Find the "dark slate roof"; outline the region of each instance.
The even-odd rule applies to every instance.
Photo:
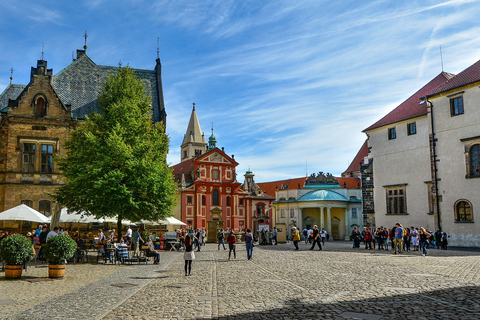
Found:
[[[427,114],[427,104],[420,104],[420,99],[433,90],[453,77],[454,75],[446,72],[442,72],[415,93],[401,104],[381,119],[363,131],[364,132],[377,128],[395,123]]]
[[[0,112],[3,112],[4,109],[8,107],[8,103],[9,99],[11,100],[15,100],[22,92],[25,89],[26,85],[9,84],[0,96]]]
[[[480,60],[475,63],[452,78],[448,79],[445,83],[437,87],[428,93],[427,96],[431,96],[457,88],[476,82],[480,81]]]
[[[116,67],[96,65],[86,54],[82,55],[71,64],[54,76],[53,81],[53,85],[61,100],[66,105],[71,105],[72,115],[75,118],[84,119],[86,115],[93,111],[98,112],[99,108],[98,101],[98,93],[102,88],[102,84],[106,81],[109,76],[115,74],[120,68]],[[158,101],[158,96],[156,74],[155,70],[147,70],[133,69],[146,87],[147,94],[151,95],[153,110],[153,117],[154,121],[160,121],[160,107]]]

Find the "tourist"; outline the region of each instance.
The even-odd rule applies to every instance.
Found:
[[[140,250],[139,243],[141,239],[142,243],[144,243],[145,242],[141,236],[139,230],[141,230],[137,227],[135,232],[133,232],[132,237],[133,242],[134,246],[134,252],[135,256],[139,256],[140,254]]]
[[[115,229],[111,229],[109,232],[109,242],[110,240],[113,244],[115,241]]]
[[[195,255],[193,249],[192,239],[190,234],[186,235],[184,243],[185,243],[185,250],[184,255],[185,265],[184,270],[185,268],[185,276],[191,276],[191,268],[192,262],[195,258]],[[187,270],[188,268],[188,272],[187,274]]]
[[[409,252],[410,252],[411,237],[410,233],[410,229],[407,227],[408,228],[404,228],[403,241],[403,250]]]
[[[402,226],[398,223],[396,223],[396,227],[394,229],[394,253],[397,254],[397,252],[401,254],[402,253],[403,253],[402,243],[403,241],[403,236],[404,232]],[[397,250],[398,247],[398,252]]]
[[[226,249],[224,241],[224,231],[222,227],[218,232],[217,234],[218,246],[218,250],[220,250],[220,245],[222,244],[225,251]]]
[[[266,227],[265,226],[262,230],[261,235],[261,241],[262,239],[261,245],[267,245],[267,241],[268,235],[267,237],[268,231]]]
[[[39,224],[36,230],[35,231],[36,236],[39,237],[42,231],[43,227],[43,225]]]
[[[254,239],[250,229],[247,229],[246,232],[244,240],[245,240],[247,254],[247,258],[248,260],[252,260],[253,258],[253,253],[254,243],[253,245]]]
[[[448,241],[447,237],[448,238],[446,233],[444,232],[443,231],[442,238],[442,248],[443,250],[447,250]]]
[[[205,246],[206,231],[205,228],[202,228],[201,235],[201,245],[204,246]]]
[[[236,259],[236,237],[233,233],[233,231],[230,231],[230,233],[228,237],[227,236],[227,240],[229,247],[229,254],[228,259],[229,261],[231,257],[231,253],[233,250],[234,255],[234,259]]]
[[[308,233],[308,229],[306,227],[303,229],[303,233],[305,244],[307,244],[308,240],[308,235],[309,237]]]
[[[357,227],[355,226],[351,234],[351,238],[353,241],[353,247],[354,249],[358,249],[360,246],[360,241],[361,235]]]
[[[315,246],[315,244],[318,244],[319,250],[322,250],[322,247],[320,241],[320,236],[319,231],[317,225],[314,225],[313,230],[313,243],[310,249],[311,250],[313,250]]]
[[[128,248],[123,238],[120,241],[120,242],[116,248],[118,256],[118,260],[119,259],[121,263],[125,263],[125,259],[129,258],[128,257]]]
[[[148,248],[146,252],[146,256],[149,257],[154,257],[154,261],[153,264],[159,264],[160,260],[160,253],[156,251],[155,250],[154,245],[152,239],[148,239],[147,245],[148,243]]]
[[[413,251],[418,251],[418,237],[419,231],[418,233],[418,228],[416,229],[412,226],[410,230],[410,234],[411,244],[413,247]]]
[[[104,244],[104,240],[106,240],[106,238],[104,234],[102,229],[99,229],[98,236],[98,240],[97,244],[100,245]]]
[[[322,244],[324,246],[326,241],[327,235],[328,234],[326,230],[324,229],[326,228],[322,228],[322,229],[320,233]]]
[[[271,241],[273,245],[273,241],[276,246],[277,244],[278,231],[276,227],[275,226],[272,237],[272,241]]]
[[[199,253],[201,250],[201,232],[199,228],[197,228],[196,231],[194,238],[194,241],[195,247]]]
[[[422,226],[419,231],[419,240],[420,248],[421,248],[423,252],[423,256],[427,256],[427,252],[428,238],[432,235],[426,231]]]
[[[300,235],[298,229],[295,227],[293,227],[292,240],[294,244],[295,248],[295,250],[299,250],[298,243],[300,240]]]
[[[48,242],[48,240],[50,237],[58,235],[58,231],[59,229],[58,227],[54,227],[54,229],[47,234],[46,237],[46,242]]]
[[[377,228],[376,232],[375,233],[376,238],[378,247],[378,250],[382,250],[383,248],[383,230],[381,228]]]
[[[372,239],[372,230],[370,226],[368,229],[364,228],[364,234],[362,234],[365,240],[365,249],[368,250],[366,249],[372,250],[372,243],[371,245]]]
[[[133,233],[132,234],[132,230],[130,226],[128,226],[127,229],[125,236],[126,236],[126,240],[129,242],[131,241]]]

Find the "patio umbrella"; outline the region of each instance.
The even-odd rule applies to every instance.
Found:
[[[50,219],[46,217],[46,216],[22,203],[21,205],[15,207],[7,210],[0,213],[0,220],[23,221],[28,221],[42,223],[49,223]]]
[[[37,211],[31,208],[24,204],[15,207],[7,210],[0,213],[0,220],[19,221],[27,221],[41,223],[49,223],[50,219],[44,215]],[[20,224],[20,233],[22,229],[22,223],[18,223]]]
[[[164,219],[166,220],[159,220],[160,224],[169,225],[187,225],[187,224],[173,217],[168,217]]]

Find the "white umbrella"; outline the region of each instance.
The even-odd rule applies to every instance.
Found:
[[[46,216],[22,203],[21,205],[15,207],[7,210],[0,213],[0,220],[26,221],[36,222],[41,223],[49,223],[50,219],[46,217]]]
[[[74,222],[81,223],[88,223],[97,222],[99,221],[93,217],[95,216],[91,215],[87,215],[83,212],[78,213],[78,212],[67,213],[67,209],[66,208],[62,208],[59,222],[66,223],[76,223]]]
[[[187,224],[173,217],[168,217],[164,220],[158,221],[162,224],[167,225],[187,225]]]

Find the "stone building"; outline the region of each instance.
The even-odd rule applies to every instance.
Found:
[[[64,152],[64,144],[69,135],[69,131],[81,124],[87,114],[93,111],[98,111],[98,93],[106,79],[117,71],[118,67],[96,65],[87,55],[85,45],[84,50],[77,50],[77,57],[71,64],[54,76],[53,69],[48,69],[46,60],[39,60],[36,67],[32,67],[30,82],[26,85],[10,84],[0,96],[0,212],[24,203],[48,216],[51,215],[54,205],[50,196],[54,189],[64,183],[61,173],[53,160]],[[155,70],[134,70],[145,85],[148,93],[152,96],[152,116],[154,121],[167,121],[163,98],[160,61],[157,57]],[[0,222],[0,228],[15,228],[14,224]]]
[[[249,172],[245,173],[245,183],[243,184],[237,181],[236,167],[238,166],[234,156],[228,156],[223,149],[216,146],[216,139],[212,132],[207,143],[200,126],[194,105],[186,132],[181,147],[181,162],[173,167],[175,177],[179,184],[178,191],[178,204],[174,210],[174,215],[192,228],[206,228],[208,241],[215,241],[217,230],[221,228],[240,231],[263,224],[271,225],[269,209],[275,197],[266,195],[260,187],[255,183],[253,173]]]
[[[479,152],[480,146],[480,94],[478,90],[480,83],[480,61],[456,75],[442,72],[383,118],[364,130],[368,138],[369,153],[368,157],[374,176],[374,190],[375,222],[377,226],[381,225],[391,227],[397,222],[407,226],[424,227],[430,230],[442,229],[450,235],[449,244],[463,246],[480,246],[480,236],[474,219],[475,209],[480,206]]]

